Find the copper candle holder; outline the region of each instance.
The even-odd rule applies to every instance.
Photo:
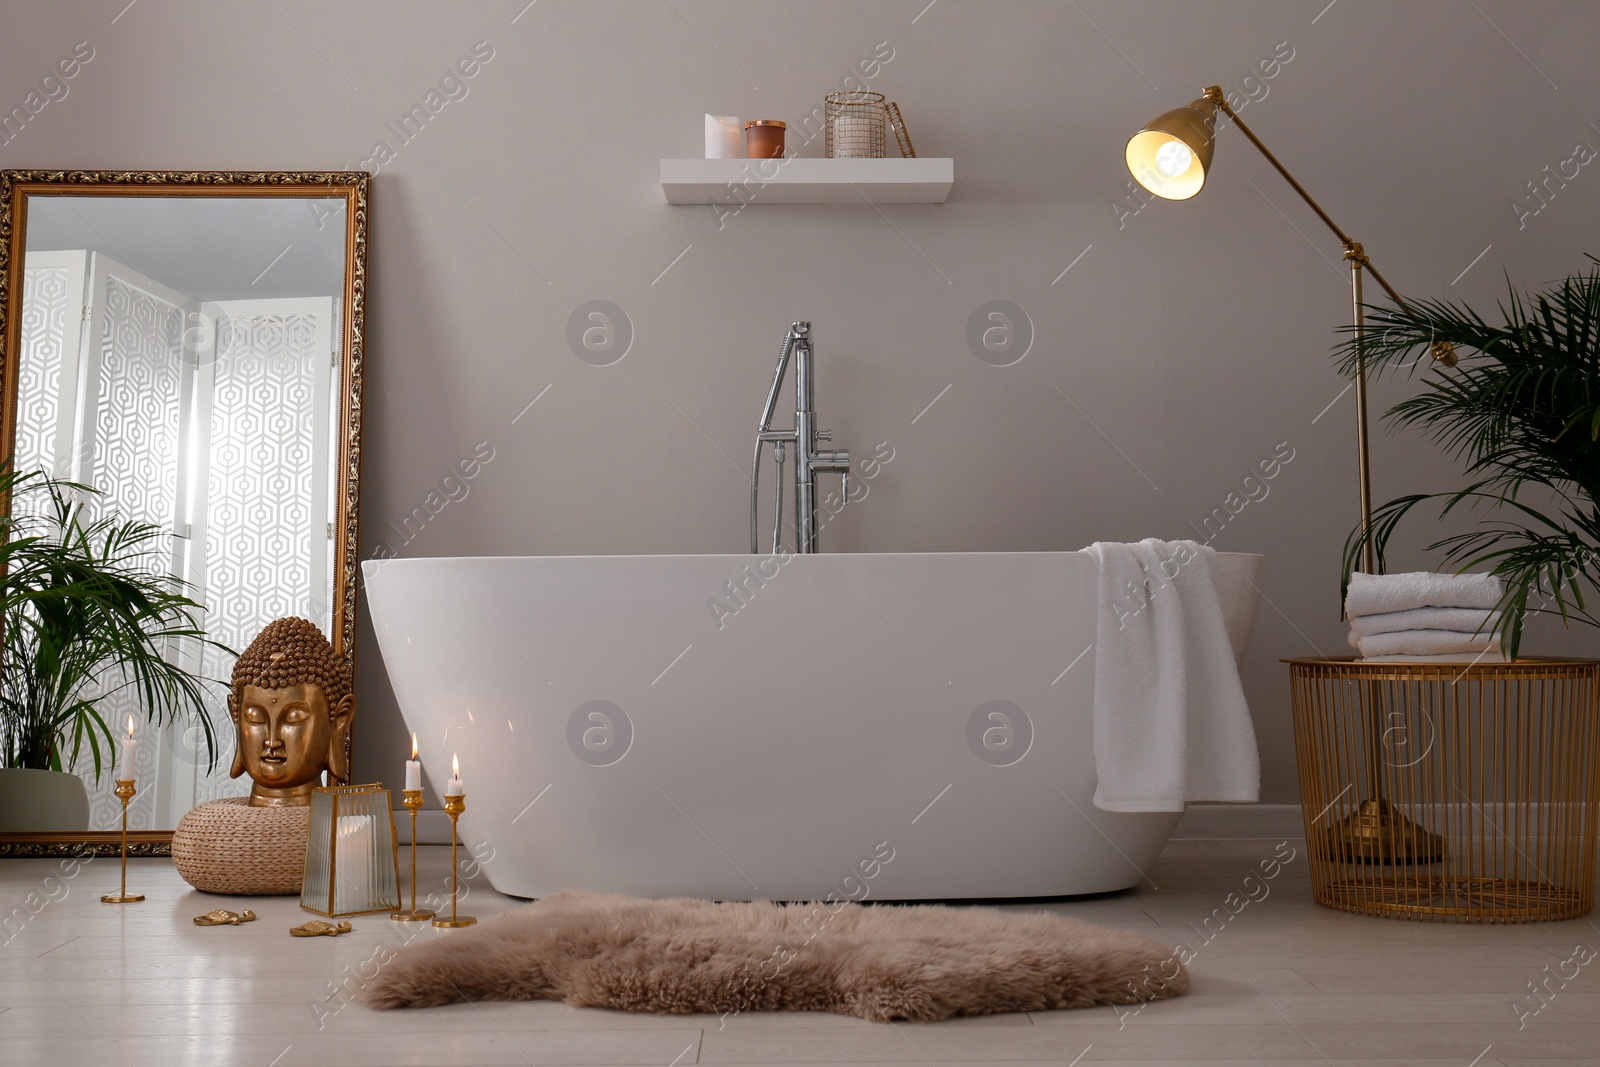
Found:
[[[752,159],[765,158],[783,158],[785,153],[785,139],[786,123],[778,120],[761,119],[749,121],[744,124],[747,157]]]
[[[459,880],[459,869],[457,863],[457,824],[460,816],[465,808],[464,794],[448,795],[444,796],[444,809],[451,819],[451,866],[452,870],[451,887],[451,914],[449,919],[437,918],[432,919],[432,925],[439,928],[458,928],[470,926],[477,922],[476,917],[457,915]]]
[[[126,886],[126,880],[128,817],[128,807],[130,801],[137,791],[135,781],[131,779],[117,779],[115,794],[121,803],[121,887],[118,893],[104,895],[100,898],[102,902],[117,904],[143,901],[145,897],[141,894],[128,894]]]
[[[418,812],[423,803],[423,790],[403,790],[403,805],[410,811],[411,827],[410,853],[411,857],[411,905],[409,909],[392,913],[389,919],[397,921],[420,921],[434,918],[436,913],[430,910],[418,908],[416,903],[417,881],[416,871],[417,857],[417,822]]]

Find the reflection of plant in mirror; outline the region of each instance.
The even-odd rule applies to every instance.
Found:
[[[183,595],[180,580],[151,567],[162,531],[152,524],[88,518],[85,505],[95,491],[86,486],[54,480],[39,472],[18,475],[8,468],[0,472],[0,499],[12,502],[11,514],[0,518],[0,622],[3,627],[3,658],[0,662],[0,766],[60,771],[71,768],[85,748],[92,755],[96,780],[113,751],[114,735],[95,705],[127,690],[154,726],[188,716],[204,729],[209,760],[216,764],[215,734],[204,704],[206,681],[174,663],[185,639],[222,648],[206,638],[198,618],[202,606]],[[42,507],[27,498],[42,495]]]
[[[1463,354],[1458,367],[1428,376],[1423,390],[1386,413],[1394,425],[1416,427],[1466,463],[1467,486],[1451,492],[1406,495],[1375,510],[1371,535],[1381,568],[1384,550],[1399,521],[1424,501],[1442,502],[1441,518],[1461,504],[1484,505],[1493,516],[1474,530],[1439,539],[1427,547],[1445,550],[1445,564],[1461,570],[1486,564],[1504,581],[1504,651],[1515,657],[1527,614],[1548,613],[1600,627],[1600,616],[1586,610],[1585,589],[1600,593],[1600,259],[1592,258],[1589,274],[1570,276],[1549,291],[1525,298],[1513,290],[1501,311],[1504,325],[1491,325],[1469,307],[1440,301],[1413,301],[1409,308],[1369,307],[1369,333],[1363,351],[1370,371],[1424,362],[1436,342],[1451,342]],[[1362,550],[1360,529],[1346,542],[1345,580]],[[1346,373],[1354,373],[1358,352],[1354,338],[1338,349]],[[1530,485],[1543,497],[1531,504],[1518,496]],[[1529,598],[1546,598],[1530,607]]]

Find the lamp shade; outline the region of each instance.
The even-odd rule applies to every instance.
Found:
[[[1128,141],[1125,152],[1126,163],[1134,179],[1152,194],[1171,200],[1186,200],[1196,195],[1203,186],[1213,158],[1216,104],[1208,98],[1200,98],[1185,106],[1164,113],[1148,123]]]

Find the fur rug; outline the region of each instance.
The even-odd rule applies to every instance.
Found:
[[[583,1006],[656,1013],[732,1013],[750,1010],[829,1011],[875,1021],[932,1021],[956,1016],[1141,1002],[1185,993],[1189,978],[1171,951],[1138,934],[1044,914],[938,906],[863,906],[848,902],[830,904],[715,903],[690,899],[654,900],[567,890],[424,945],[403,948],[366,984],[359,996],[373,1008],[424,1007],[461,1001],[552,999]]]

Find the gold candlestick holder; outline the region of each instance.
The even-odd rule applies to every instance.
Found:
[[[417,822],[418,812],[423,803],[423,790],[403,790],[403,805],[410,811],[411,829],[410,854],[411,858],[411,905],[409,909],[395,912],[390,915],[390,920],[401,921],[420,921],[434,918],[436,913],[430,910],[418,908],[416,900],[417,884],[416,868],[417,864]]]
[[[448,795],[444,796],[444,809],[450,818],[452,827],[451,836],[451,914],[449,919],[437,918],[432,919],[432,925],[439,928],[458,928],[474,925],[477,921],[475,917],[457,915],[459,869],[457,865],[457,822],[465,807],[464,795]]]
[[[141,894],[129,894],[126,887],[128,812],[129,802],[136,793],[136,782],[131,779],[117,779],[115,794],[121,802],[121,885],[119,893],[102,895],[101,902],[117,904],[143,901],[145,897]]]

